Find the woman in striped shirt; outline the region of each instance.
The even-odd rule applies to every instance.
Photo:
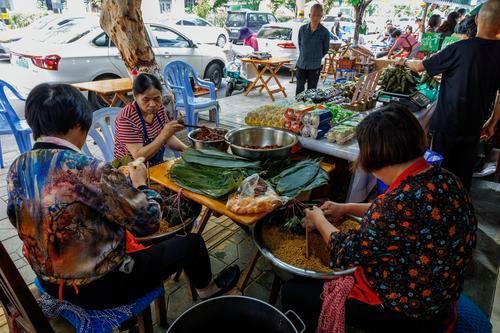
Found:
[[[116,119],[115,146],[114,153],[115,159],[121,159],[126,156],[130,156],[135,159],[142,157],[152,165],[162,163],[165,149],[167,145],[174,150],[183,151],[188,147],[174,135],[185,127],[176,121],[170,121],[162,105],[162,90],[161,83],[158,78],[150,74],[142,73],[135,78],[133,85],[134,102],[128,104],[121,110]]]

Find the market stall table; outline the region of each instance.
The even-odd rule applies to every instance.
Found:
[[[261,93],[265,89],[273,101],[275,100],[273,95],[281,92],[286,98],[287,96],[285,89],[280,82],[276,75],[279,70],[286,64],[290,63],[290,59],[284,58],[256,59],[248,58],[244,58],[240,60],[245,63],[251,64],[258,74],[256,78],[252,82],[244,94],[246,97],[252,90],[260,88],[259,93]],[[268,85],[273,78],[278,86],[278,88],[271,90]],[[268,72],[270,76],[266,78],[263,76]],[[259,70],[259,66],[263,66],[262,69]]]
[[[129,78],[121,78],[117,79],[113,79],[76,83],[72,84],[72,86],[82,91],[94,92],[99,97],[110,107],[116,106],[121,101],[126,104],[130,102],[129,98],[127,96],[132,90],[132,80]],[[193,93],[195,97],[203,96],[210,92],[206,89],[196,87]]]
[[[132,91],[132,80],[129,78],[122,78],[116,79],[94,81],[77,83],[71,85],[81,91],[86,91],[93,92],[107,104],[111,107],[115,106],[121,101],[126,104],[130,102],[127,96],[128,93]]]
[[[241,226],[246,227],[253,225],[268,214],[266,213],[243,215],[234,213],[227,208],[225,202],[183,189],[169,178],[169,171],[175,161],[171,160],[150,168],[149,171],[149,176],[151,180],[175,192],[182,191],[182,195],[186,198],[198,203],[206,207],[199,222],[196,232],[201,235],[208,221],[213,213],[215,213],[229,217],[232,221]],[[259,257],[259,253],[257,248],[249,265],[242,276],[242,280],[240,284],[240,289],[243,290],[250,278],[252,272]],[[322,162],[321,167],[328,173],[332,171],[335,166]]]

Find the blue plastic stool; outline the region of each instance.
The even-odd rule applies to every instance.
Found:
[[[77,333],[105,333],[113,331],[123,323],[144,311],[154,301],[158,298],[164,296],[164,289],[160,287],[148,293],[142,297],[129,304],[110,309],[96,310],[90,310],[82,308],[63,300],[61,303],[57,299],[46,293],[40,284],[37,278],[33,282],[42,295],[42,299],[38,301],[44,313],[47,317],[55,317],[60,316],[67,320],[75,329]]]
[[[459,299],[458,306],[457,321],[452,333],[492,333],[492,325],[488,319],[475,303],[466,296],[462,294]]]

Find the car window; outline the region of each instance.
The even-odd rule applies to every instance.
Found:
[[[269,14],[268,17],[268,22],[271,23],[275,23],[276,21],[275,17],[274,16]]]
[[[190,46],[188,40],[183,37],[175,32],[169,29],[163,27],[151,25],[151,31],[153,36],[157,42],[159,47],[182,48],[186,48]]]
[[[103,33],[96,37],[92,42],[95,46],[100,47],[108,47],[109,43],[109,38],[106,33],[103,32]]]
[[[335,22],[336,20],[334,16],[326,16],[323,20],[323,22]]]
[[[276,40],[291,40],[292,38],[292,30],[291,28],[269,27],[264,27],[259,30],[258,34],[258,38]]]
[[[262,14],[252,13],[248,15],[248,26],[251,27],[259,27],[263,25],[268,23],[267,15],[266,14]]]
[[[29,25],[29,28],[34,30],[38,30],[43,28],[48,24],[56,19],[57,18],[52,15],[48,15],[48,16],[41,18],[40,19],[35,21]]]
[[[47,33],[37,39],[42,42],[48,42],[56,44],[67,44],[72,43],[78,40],[92,31],[98,27],[98,24],[92,25],[86,25],[76,24],[73,22],[71,22]]]
[[[186,26],[195,26],[196,24],[197,23],[193,20],[186,19],[182,21],[183,25]]]
[[[181,20],[178,21],[174,24],[178,25],[182,25],[183,23],[183,21]]]
[[[245,13],[229,13],[227,19],[227,21],[226,26],[231,27],[241,27],[246,26],[245,17]]]
[[[196,26],[209,26],[208,22],[205,21],[201,19],[195,19],[192,21],[194,21]]]

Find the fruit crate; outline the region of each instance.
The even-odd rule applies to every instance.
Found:
[[[337,62],[337,69],[353,69],[355,65],[355,60],[347,59],[338,59]]]

